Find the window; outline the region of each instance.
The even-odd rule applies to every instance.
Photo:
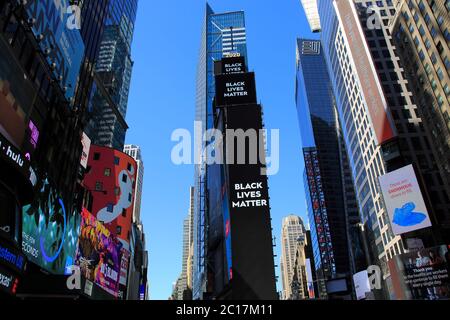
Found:
[[[109,168],[105,168],[104,172],[104,176],[106,177],[110,177],[111,175],[111,169]]]
[[[130,173],[132,170],[132,165],[129,163],[128,162],[127,169]]]
[[[123,174],[122,178],[122,182],[126,183],[127,181],[128,176],[125,174]]]
[[[444,79],[444,75],[442,69],[439,67],[437,70],[437,72],[438,76],[441,81]]]
[[[96,161],[100,160],[100,153],[94,153],[94,155],[93,160]]]
[[[108,203],[107,206],[107,212],[112,213],[114,210],[114,205],[112,203]]]
[[[120,163],[120,158],[116,157],[114,157],[114,163],[117,167]]]
[[[95,191],[103,191],[103,183],[99,181],[97,181],[95,185]]]
[[[121,235],[122,231],[122,227],[121,226],[117,226],[116,231],[117,231],[117,235]]]
[[[127,211],[128,210],[124,209],[122,211],[122,217],[126,217],[127,213]]]

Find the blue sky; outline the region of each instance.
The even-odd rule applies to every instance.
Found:
[[[140,0],[132,56],[135,62],[129,101],[127,120],[130,128],[127,134],[127,143],[138,144],[142,148],[145,166],[144,190],[141,214],[143,218],[149,254],[150,299],[166,300],[171,295],[172,285],[181,272],[182,231],[183,219],[188,215],[189,199],[189,187],[193,184],[194,168],[188,165],[176,166],[171,161],[171,151],[175,143],[170,140],[173,129],[184,128],[193,131],[195,107],[195,86],[197,62],[205,5],[203,0],[184,0],[172,1]],[[256,74],[258,98],[264,104],[266,128],[271,129],[280,129],[280,172],[269,179],[274,235],[277,239],[276,264],[279,264],[281,223],[283,216],[296,213],[306,219],[305,199],[302,180],[303,165],[299,130],[294,98],[295,86],[295,53],[296,37],[318,38],[311,34],[299,0],[211,0],[210,4],[216,13],[230,11],[245,10],[246,18],[249,66]]]

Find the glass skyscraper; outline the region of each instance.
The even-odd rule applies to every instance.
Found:
[[[133,64],[131,57],[131,45],[133,37],[137,8],[138,0],[112,0],[109,4],[109,13],[106,21],[99,52],[97,59],[95,68],[96,76],[96,81],[90,103],[90,110],[92,113],[88,126],[87,132],[94,144],[99,145],[112,147],[118,150],[122,150],[124,145],[126,131],[128,128],[125,120],[128,102],[128,97],[131,79]]]
[[[313,40],[297,39],[297,74],[296,99],[305,163],[304,184],[306,191],[316,273],[318,278],[320,297],[326,297],[324,290],[326,281],[339,277],[350,277],[355,268],[362,268],[355,265],[355,259],[364,261],[364,254],[359,250],[352,251],[348,248],[360,246],[352,246],[353,239],[358,245],[358,238],[351,239],[350,232],[351,226],[359,222],[359,214],[352,182],[348,177],[348,165],[344,147],[341,139],[339,124],[336,112],[333,93],[323,53],[323,49],[320,41]]]
[[[201,39],[197,76],[196,113],[195,117],[196,121],[201,122],[202,133],[208,128],[214,128],[213,100],[215,95],[214,62],[220,60],[228,53],[238,53],[247,58],[245,19],[243,11],[216,14],[207,3]],[[201,163],[196,165],[195,172],[194,228],[194,244],[193,299],[204,299],[203,295],[207,290],[207,231],[210,215],[217,215],[209,210],[210,205],[208,198],[209,188],[221,188],[223,179],[220,170],[210,170],[206,164],[206,160],[202,155],[206,145],[202,145],[200,149],[195,151]]]

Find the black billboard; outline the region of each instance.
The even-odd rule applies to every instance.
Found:
[[[262,174],[265,158],[263,137],[260,133],[262,126],[261,106],[254,104],[241,106],[225,108],[225,115],[226,127],[234,132],[226,130],[226,149],[227,157],[230,153],[234,155],[227,160],[227,171],[230,215],[231,225],[231,241],[233,266],[232,271],[232,299],[241,300],[272,300],[277,299],[276,288],[269,199],[267,176]],[[237,130],[248,133],[248,138],[245,139],[245,164],[239,164],[238,144],[243,142],[242,137],[235,138]],[[257,162],[253,163],[249,161],[252,157],[251,152],[257,152]],[[256,138],[251,138],[251,134],[256,134]],[[257,146],[251,146],[254,142]]]
[[[255,78],[254,73],[238,73],[234,74],[223,74],[215,76],[216,86],[216,106],[222,106],[238,105],[249,104],[253,104],[257,102]]]

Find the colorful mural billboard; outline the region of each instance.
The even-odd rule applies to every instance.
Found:
[[[123,245],[118,238],[111,234],[111,232],[88,211],[83,207],[82,214],[81,229],[78,243],[78,247],[75,264],[80,267],[81,275],[87,280],[94,283],[107,292],[117,298],[118,297],[119,289],[121,266],[121,250]]]

